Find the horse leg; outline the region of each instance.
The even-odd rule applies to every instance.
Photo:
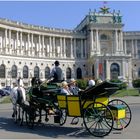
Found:
[[[41,123],[42,121],[42,109],[40,105],[39,110],[39,118],[38,123]]]

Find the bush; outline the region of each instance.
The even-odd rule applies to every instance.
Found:
[[[86,89],[88,81],[89,80],[79,79],[81,80],[77,80],[77,84],[80,89]]]
[[[134,88],[136,88],[140,87],[140,79],[135,79],[137,80],[133,80],[132,83]]]
[[[125,82],[120,81],[122,80],[117,79],[115,80],[110,80],[110,82],[116,83],[120,83],[119,88],[120,89],[126,89],[127,87],[127,83]]]

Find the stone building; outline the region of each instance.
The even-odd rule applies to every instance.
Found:
[[[0,21],[0,87],[8,86],[13,84],[19,76],[23,78],[24,83],[26,86],[30,85],[31,78],[34,76],[38,77],[42,79],[47,79],[53,66],[55,60],[60,60],[60,65],[63,71],[66,80],[67,79],[74,78],[79,79],[93,76],[98,79],[110,79],[114,78],[121,77],[131,83],[133,79],[140,77],[140,32],[124,32],[123,29],[122,17],[119,11],[117,13],[116,11],[110,12],[108,8],[104,6],[98,12],[94,11],[90,11],[80,23],[74,30],[61,29],[45,27],[41,26],[37,26],[1,18]]]

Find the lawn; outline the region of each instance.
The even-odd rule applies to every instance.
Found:
[[[112,96],[118,97],[131,96],[140,96],[140,94],[138,90],[139,89],[133,89],[135,88],[131,89],[125,89],[119,90],[113,95]]]

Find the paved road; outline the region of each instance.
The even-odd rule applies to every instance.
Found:
[[[77,125],[70,125],[71,119],[71,118],[68,119],[66,124],[64,126],[60,127],[59,125],[52,123],[53,121],[51,116],[50,121],[49,125],[44,122],[44,124],[35,126],[36,127],[32,130],[28,128],[25,125],[23,126],[22,127],[14,123],[12,119],[11,120],[12,109],[11,104],[5,104],[1,105],[0,103],[0,138],[3,139],[12,139],[10,138],[17,139],[45,139],[49,138],[54,139],[58,138],[61,139],[85,139],[97,139],[89,134],[85,129],[85,127],[81,127],[81,123],[80,123]],[[140,112],[140,104],[133,104],[135,105],[130,105],[130,106],[133,116],[131,124],[127,128],[122,131],[115,131],[113,130],[109,135],[104,138],[109,139],[140,139],[140,132],[139,134],[140,126],[140,118],[139,120]]]

